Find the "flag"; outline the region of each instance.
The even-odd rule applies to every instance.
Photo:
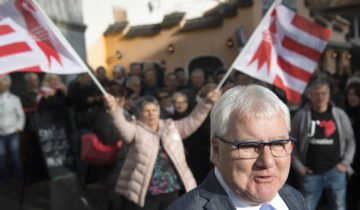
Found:
[[[75,74],[89,71],[79,61],[64,43],[62,36],[54,26],[48,23],[48,18],[37,5],[33,0],[8,0],[0,9],[0,70],[0,75],[17,71],[33,71],[57,74]]]
[[[306,19],[280,4],[277,4],[261,22],[249,41],[232,65],[235,69],[262,81],[275,85],[285,91],[287,99],[292,102],[298,104],[303,93],[320,57],[326,46],[332,31]]]

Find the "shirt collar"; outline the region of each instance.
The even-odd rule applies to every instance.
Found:
[[[258,210],[262,206],[260,205],[254,206],[247,203],[239,198],[228,186],[223,179],[221,174],[219,170],[215,166],[215,175],[220,184],[230,198],[236,209],[237,210]],[[283,200],[278,193],[276,195],[268,204],[272,205],[275,210],[288,210],[288,208]]]
[[[9,91],[5,91],[4,93],[0,94],[0,104],[2,104],[2,105],[6,103],[8,99],[9,95]]]
[[[4,97],[2,98],[8,97],[9,93],[9,90],[5,91],[4,93],[0,94],[0,97]]]

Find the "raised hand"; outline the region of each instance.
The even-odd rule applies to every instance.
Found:
[[[206,104],[215,104],[217,100],[221,97],[222,93],[222,91],[220,90],[214,90],[210,92],[209,92],[205,99],[204,100]]]
[[[110,111],[114,111],[116,109],[117,105],[116,101],[113,95],[112,95],[108,93],[109,94],[104,95],[104,98],[105,104]]]

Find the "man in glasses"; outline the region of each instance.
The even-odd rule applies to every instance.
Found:
[[[166,119],[171,117],[174,113],[174,107],[171,101],[170,94],[168,88],[164,87],[158,90],[156,94],[158,102],[159,102],[160,106],[160,118],[162,119]]]
[[[350,121],[345,112],[329,103],[330,95],[330,87],[327,81],[321,79],[316,79],[310,85],[310,103],[304,106],[302,110],[298,111],[294,117],[292,124],[293,131],[290,133],[299,140],[299,144],[293,156],[293,165],[300,176],[300,187],[310,210],[315,210],[323,190],[327,188],[328,204],[328,209],[346,209],[346,172],[352,173],[351,165],[355,151],[355,144],[354,135]]]
[[[301,210],[306,209],[305,203],[301,194],[293,188],[285,184],[290,169],[291,157],[295,140],[289,136],[290,128],[290,115],[287,106],[272,92],[267,88],[257,85],[238,86],[227,91],[216,103],[211,113],[211,151],[210,158],[215,167],[208,175],[206,179],[197,188],[181,197],[171,205],[168,209],[207,209],[211,210],[232,209],[252,209],[256,210],[273,209],[282,209]]]

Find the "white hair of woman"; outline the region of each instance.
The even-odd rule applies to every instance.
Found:
[[[124,66],[120,64],[116,64],[113,68],[112,72],[113,74],[116,73],[124,73],[125,71],[125,70]]]
[[[145,105],[150,103],[155,104],[158,109],[160,110],[160,106],[156,98],[152,96],[144,96],[140,98],[136,101],[135,110],[136,108],[136,112],[138,115],[138,112],[142,111]]]
[[[235,113],[237,116],[241,117],[245,115],[251,117],[255,119],[266,118],[270,118],[279,113],[283,114],[289,133],[290,131],[290,115],[288,107],[269,89],[259,85],[254,84],[247,86],[237,86],[231,89],[224,93],[213,107],[210,117],[211,117],[211,139],[216,136],[224,136],[228,130],[229,126],[229,120],[231,115]],[[213,160],[213,150],[211,143],[210,156],[210,160]]]
[[[181,92],[177,92],[173,94],[172,99],[173,103],[178,97],[182,96],[186,101],[187,103],[188,99],[187,95]]]

